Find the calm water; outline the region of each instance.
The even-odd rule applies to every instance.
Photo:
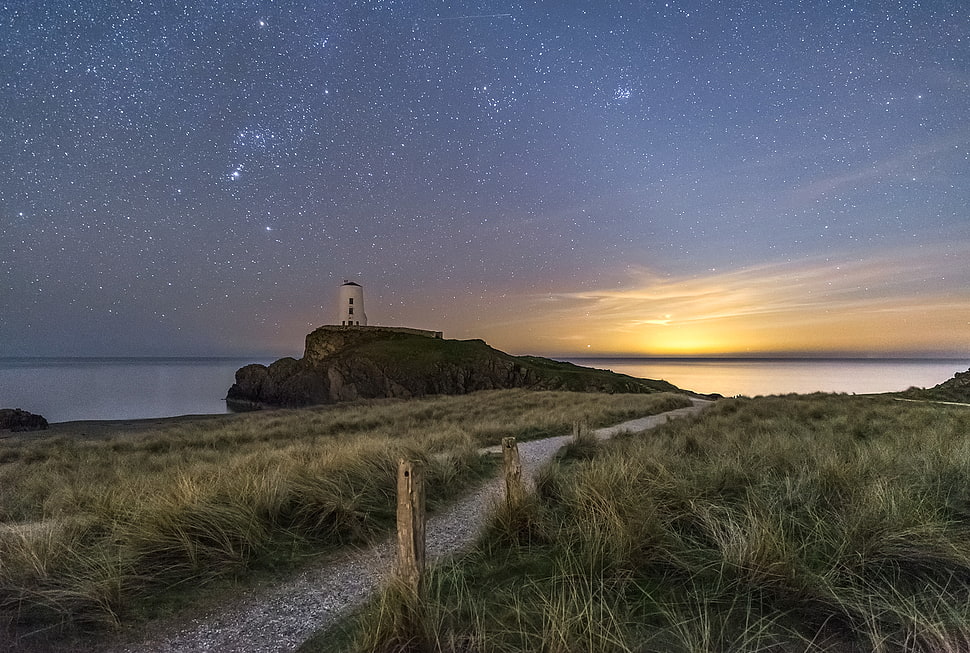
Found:
[[[54,358],[48,359],[0,359],[0,408],[19,408],[42,415],[50,422],[78,420],[151,418],[193,414],[227,413],[224,398],[238,368],[253,362],[268,364],[272,359],[263,360],[255,359],[88,359]]]
[[[642,378],[663,379],[681,388],[703,393],[719,393],[726,396],[741,395],[751,396],[775,394],[823,392],[872,393],[902,391],[912,386],[932,387],[970,368],[970,359],[929,360],[925,359],[889,359],[879,360],[857,359],[805,360],[759,359],[752,360],[694,359],[576,359],[569,361],[580,365],[605,369]]]
[[[228,412],[223,400],[238,368],[252,362],[268,364],[270,359],[0,359],[0,408],[19,408],[43,415],[51,422],[96,419],[129,419]],[[860,393],[899,391],[911,386],[929,387],[951,378],[955,373],[970,368],[970,359],[944,360],[832,360],[598,359],[569,359],[577,364],[612,370],[634,376],[666,380],[682,388],[704,393],[717,392],[726,396],[815,392],[814,391]]]

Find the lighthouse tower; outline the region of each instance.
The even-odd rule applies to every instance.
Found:
[[[344,326],[367,326],[367,320],[363,305],[363,288],[358,284],[346,280],[340,288],[340,294],[338,310],[339,319],[339,323]]]

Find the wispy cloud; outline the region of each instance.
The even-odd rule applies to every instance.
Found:
[[[754,351],[913,351],[938,350],[970,352],[970,265],[970,245],[940,245],[932,253],[921,247],[852,259],[821,258],[766,263],[734,270],[686,277],[665,276],[647,268],[632,269],[628,282],[619,287],[524,297],[512,305],[506,319],[491,324],[513,338],[512,330],[535,337],[538,332],[563,343],[587,341],[603,352],[700,353]]]
[[[936,138],[914,146],[901,153],[854,168],[838,174],[819,177],[792,190],[792,201],[797,205],[804,206],[816,200],[838,192],[844,189],[874,183],[887,178],[912,176],[914,167],[924,160],[946,152],[952,151],[955,146],[966,143],[970,136],[965,129],[945,137]]]

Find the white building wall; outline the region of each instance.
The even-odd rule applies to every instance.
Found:
[[[361,286],[353,282],[345,282],[340,288],[340,292],[338,312],[338,324],[346,326],[367,326],[367,320],[363,304],[363,290]]]

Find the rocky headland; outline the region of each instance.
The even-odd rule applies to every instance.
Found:
[[[254,364],[239,368],[226,399],[230,406],[237,409],[268,407],[295,407],[371,398],[407,398],[439,394],[463,394],[481,390],[520,388],[530,389],[644,393],[681,390],[667,382],[642,379],[533,356],[513,356],[492,348],[483,341],[442,339],[438,333],[380,327],[322,326],[307,336],[304,355],[301,359],[283,358],[267,366]]]
[[[48,429],[48,422],[43,416],[35,414],[19,409],[0,409],[0,431],[5,430],[16,432],[43,430]]]
[[[960,403],[970,403],[970,369],[969,371],[956,373],[954,377],[936,386],[926,389],[914,387],[898,394],[905,398],[912,399],[955,402]]]

